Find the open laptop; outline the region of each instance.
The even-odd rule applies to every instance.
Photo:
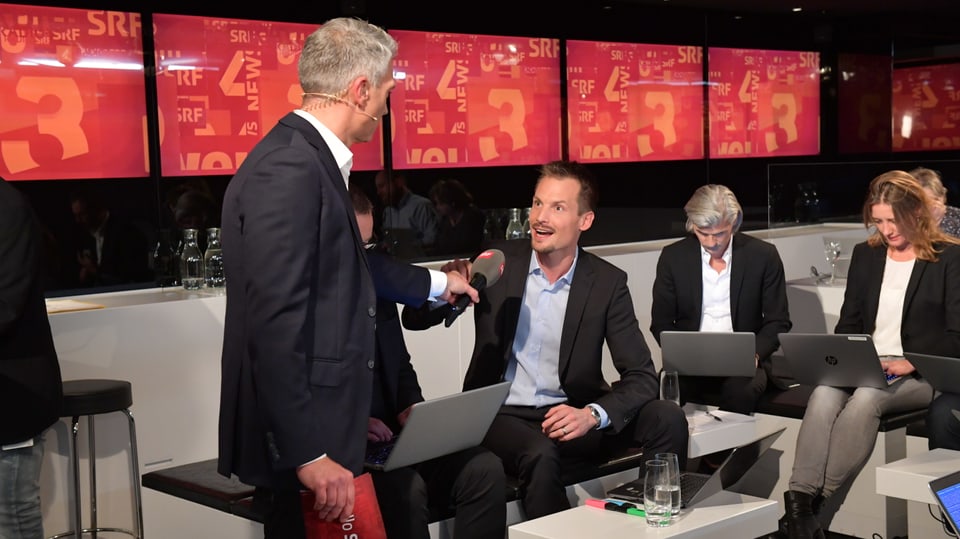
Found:
[[[785,360],[796,382],[809,385],[824,385],[834,387],[869,387],[883,389],[900,380],[900,376],[888,376],[883,369],[871,336],[864,334],[781,333],[779,338]]]
[[[958,523],[960,523],[960,471],[957,471],[929,482],[929,488],[936,499],[943,515],[954,532],[958,529]]]
[[[387,471],[422,462],[458,451],[480,445],[489,427],[508,394],[511,382],[505,381],[493,385],[466,391],[416,403],[412,407],[406,423],[400,433],[388,442],[368,442],[365,466],[368,470]]]
[[[754,377],[756,370],[756,338],[753,332],[711,332],[689,331],[662,331],[660,337],[663,371],[677,371],[681,376]]]
[[[762,455],[768,450],[784,431],[786,427],[781,428],[734,449],[712,474],[705,474],[694,472],[684,472],[680,473],[681,499],[681,507],[689,507],[713,495],[734,485],[757,463]],[[643,503],[643,478],[621,485],[607,492],[607,497],[637,503]]]
[[[960,358],[905,352],[904,356],[917,370],[924,379],[930,383],[933,388],[941,392],[960,393]]]

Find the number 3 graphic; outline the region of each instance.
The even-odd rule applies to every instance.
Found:
[[[53,96],[60,100],[60,106],[54,113],[41,113],[37,115],[37,130],[40,134],[51,135],[59,141],[62,147],[61,159],[65,160],[89,152],[89,143],[80,125],[83,115],[83,105],[78,86],[73,79],[62,77],[23,77],[17,82],[16,93],[19,98],[34,103],[39,103],[44,97]],[[30,155],[29,140],[12,140],[0,142],[0,153],[10,173],[17,173],[41,166]]]
[[[507,134],[511,139],[511,150],[517,150],[528,146],[528,140],[524,125],[524,121],[526,114],[525,105],[522,92],[518,89],[492,89],[488,95],[488,103],[495,108],[501,109],[503,105],[509,104],[512,108],[508,117],[501,116],[499,120],[500,131]],[[479,140],[479,147],[482,160],[487,161],[496,158],[500,155],[496,149],[494,136],[482,136]]]

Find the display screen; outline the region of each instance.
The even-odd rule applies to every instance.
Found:
[[[890,95],[892,66],[890,56],[846,53],[840,53],[838,57],[838,150],[843,153],[889,152],[891,148],[891,99]]]
[[[390,98],[393,166],[398,169],[519,165],[540,164],[561,158],[561,118],[560,107],[561,81],[559,39],[512,37],[406,31],[390,31],[400,45],[395,64],[396,87]]]
[[[819,53],[810,52],[722,48],[710,47],[708,53],[710,157],[715,158],[815,155],[819,153],[820,94]]]
[[[941,64],[922,67],[898,68],[893,70],[892,104],[893,108],[893,151],[944,150],[960,150],[960,136],[956,127],[960,121],[960,91],[957,86],[960,81],[960,64]]]
[[[569,158],[588,163],[697,159],[703,158],[703,64],[701,47],[582,41],[567,41],[567,85]]]
[[[301,105],[302,92],[298,80],[298,62],[305,37],[319,27],[314,24],[258,21],[163,14],[154,15],[161,165],[163,176],[233,174],[256,143],[285,115]],[[383,167],[382,130],[379,126],[371,142],[352,145],[354,170],[377,170]]]
[[[138,13],[7,4],[0,4],[0,108],[0,175],[9,180],[45,180],[144,177],[149,174],[146,137],[146,102],[141,21]]]

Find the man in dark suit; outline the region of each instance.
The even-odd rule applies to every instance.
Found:
[[[792,326],[789,316],[783,265],[775,245],[738,232],[743,219],[743,211],[734,194],[725,185],[709,184],[697,189],[684,208],[687,215],[686,228],[691,235],[664,248],[659,258],[654,285],[650,330],[659,343],[661,332],[668,330],[691,331],[734,331],[755,333],[757,369],[754,377],[681,377],[681,398],[685,401],[714,404],[731,411],[747,414],[754,413],[757,401],[770,382],[785,390],[783,382],[773,376],[770,356],[779,346],[778,334],[788,332]],[[720,396],[711,395],[719,387]]]
[[[0,409],[4,410],[0,426],[0,537],[39,539],[44,537],[40,501],[40,472],[43,453],[43,432],[59,419],[62,396],[61,373],[46,310],[41,282],[43,242],[41,230],[31,207],[16,189],[0,177]]]
[[[397,44],[384,30],[358,19],[342,18],[330,20],[306,38],[299,62],[300,84],[304,91],[303,107],[285,116],[252,150],[228,185],[223,204],[222,240],[228,297],[224,324],[219,439],[219,471],[257,487],[253,502],[266,512],[264,531],[267,538],[294,539],[305,536],[299,489],[304,487],[314,492],[319,519],[347,521],[355,504],[353,477],[362,471],[374,365],[374,334],[377,296],[397,302],[421,304],[429,296],[451,301],[456,294],[467,293],[474,302],[478,294],[459,273],[432,272],[415,266],[382,264],[365,256],[346,185],[352,161],[351,144],[370,140],[380,119],[387,111],[386,100],[393,85],[392,64]]]
[[[410,467],[405,467],[385,472],[371,472],[387,534],[390,539],[429,539],[430,507],[444,509],[455,506],[454,538],[459,539],[484,539],[504,537],[506,532],[505,477],[501,460],[482,446],[458,452]],[[367,438],[374,442],[387,442],[404,426],[413,404],[424,400],[410,356],[406,348],[396,303],[378,299],[376,337],[376,363]],[[374,227],[373,204],[360,188],[351,183],[350,192],[362,239],[369,243]],[[371,257],[390,255],[372,252]]]
[[[561,464],[570,459],[602,457],[625,448],[643,446],[645,460],[660,452],[675,452],[683,463],[686,459],[689,432],[683,411],[672,401],[658,400],[658,383],[651,355],[637,322],[625,272],[577,246],[581,234],[592,226],[598,196],[591,172],[578,163],[557,161],[544,166],[536,186],[530,215],[531,239],[504,243],[504,273],[496,285],[484,290],[474,312],[476,339],[473,355],[465,377],[464,390],[484,386],[506,379],[512,381],[510,393],[488,432],[483,444],[501,457],[506,472],[517,476],[522,486],[522,504],[528,519],[543,516],[571,507],[561,477]],[[602,373],[603,346],[606,342],[620,381],[609,383]]]

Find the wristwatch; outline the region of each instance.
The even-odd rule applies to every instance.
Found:
[[[587,405],[593,418],[596,420],[596,425],[595,429],[600,429],[602,421],[600,413],[597,407],[592,405]]]

